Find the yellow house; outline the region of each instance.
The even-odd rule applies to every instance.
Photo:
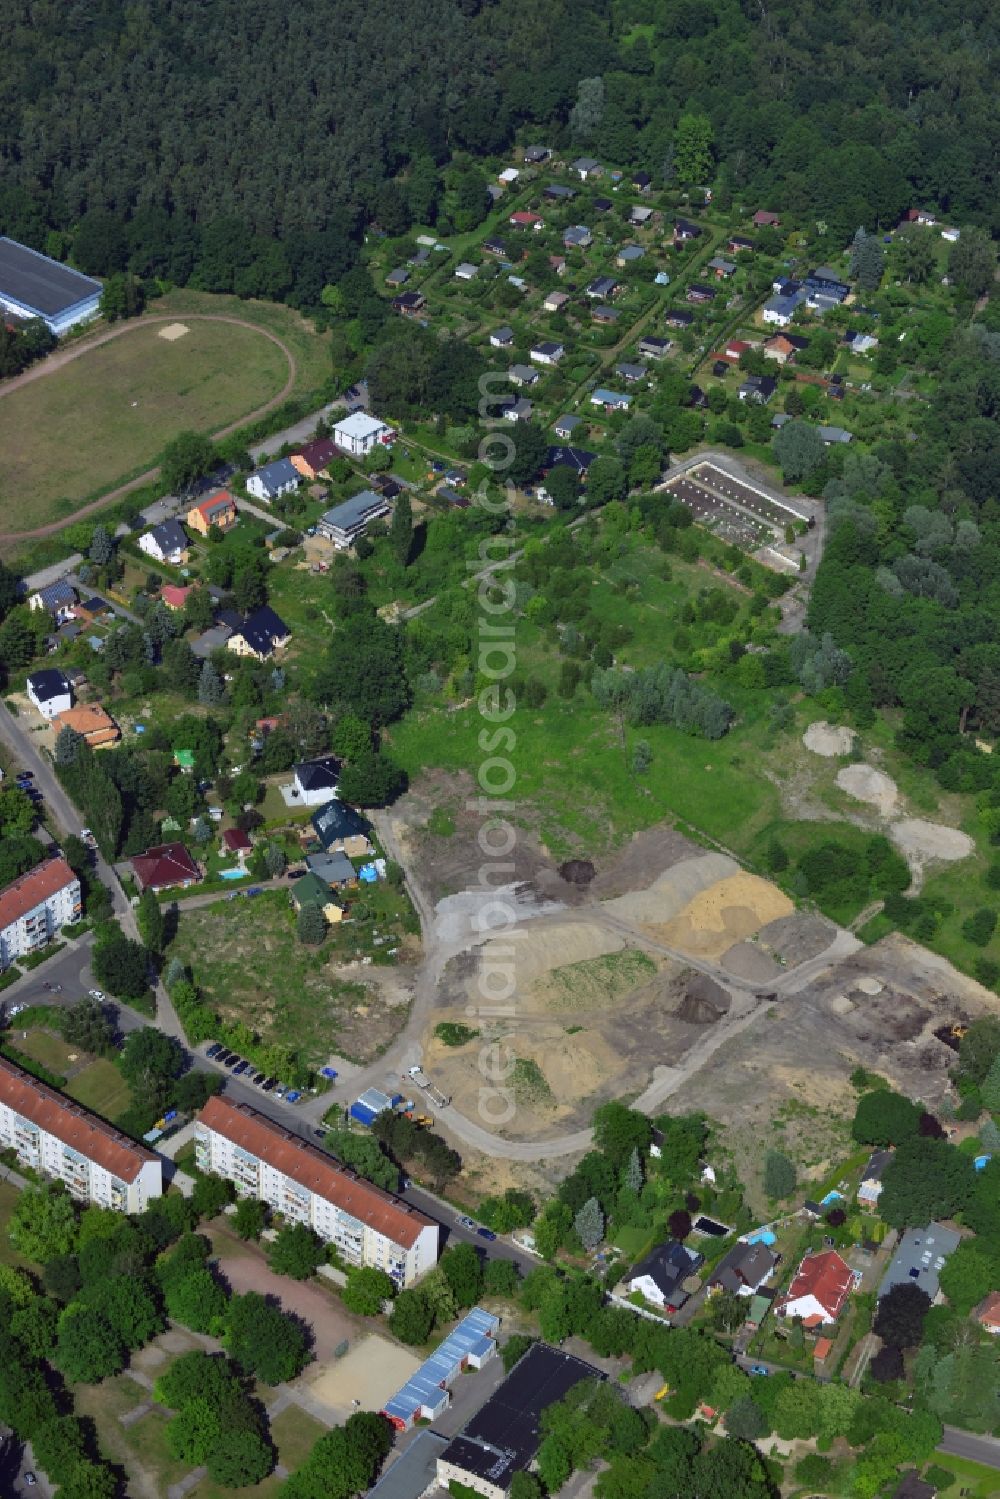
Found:
[[[186,524],[204,537],[213,526],[225,531],[232,527],[238,519],[238,513],[234,497],[225,491],[220,491],[193,507],[186,516]]]

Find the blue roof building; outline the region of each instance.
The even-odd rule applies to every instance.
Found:
[[[466,1367],[478,1368],[497,1354],[496,1339],[501,1319],[481,1308],[476,1308],[469,1312],[452,1332],[404,1385],[386,1404],[381,1413],[400,1431],[408,1430],[420,1417],[433,1420],[446,1408],[450,1400],[449,1391],[456,1378]]]

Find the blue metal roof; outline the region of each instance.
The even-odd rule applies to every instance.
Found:
[[[474,1308],[467,1315],[383,1408],[388,1416],[408,1423],[424,1404],[438,1410],[447,1393],[443,1386],[456,1375],[464,1359],[471,1354],[480,1357],[487,1353],[499,1327],[499,1318],[481,1308]]]

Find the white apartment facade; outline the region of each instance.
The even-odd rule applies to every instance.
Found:
[[[389,446],[392,442],[396,432],[387,424],[363,411],[358,410],[349,414],[335,424],[333,430],[333,440],[339,449],[356,457],[364,457],[378,445]]]
[[[387,1273],[401,1287],[409,1286],[438,1263],[439,1226],[401,1200],[362,1179],[328,1155],[285,1130],[251,1108],[213,1096],[197,1118],[195,1132],[196,1163],[200,1169],[233,1181],[239,1195],[261,1199],[290,1221],[307,1224],[327,1243],[333,1243],[347,1264],[377,1267]]]
[[[18,958],[29,955],[43,947],[66,925],[79,919],[82,911],[80,882],[64,858],[55,858],[38,865],[0,891],[0,973]]]
[[[47,1176],[62,1181],[74,1198],[120,1212],[141,1213],[150,1201],[162,1196],[162,1166],[160,1157],[129,1139],[104,1120],[36,1079],[8,1060],[0,1056],[0,1145],[14,1149],[20,1161]]]

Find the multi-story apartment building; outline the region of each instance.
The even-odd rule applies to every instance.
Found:
[[[5,887],[0,893],[0,972],[19,957],[28,955],[47,944],[62,926],[79,919],[82,910],[80,882],[64,858],[54,858],[40,864]]]
[[[104,1120],[36,1079],[7,1059],[0,1057],[0,1145],[13,1148],[21,1161],[48,1176],[61,1180],[76,1199],[123,1212],[141,1212],[150,1201],[163,1195],[161,1158],[124,1135]]]
[[[196,1163],[200,1169],[233,1180],[239,1195],[260,1198],[289,1220],[309,1225],[324,1241],[333,1243],[347,1264],[373,1266],[386,1271],[399,1286],[408,1286],[437,1263],[439,1248],[439,1226],[400,1199],[362,1179],[326,1153],[301,1140],[251,1108],[213,1096],[197,1117],[195,1135]]]

